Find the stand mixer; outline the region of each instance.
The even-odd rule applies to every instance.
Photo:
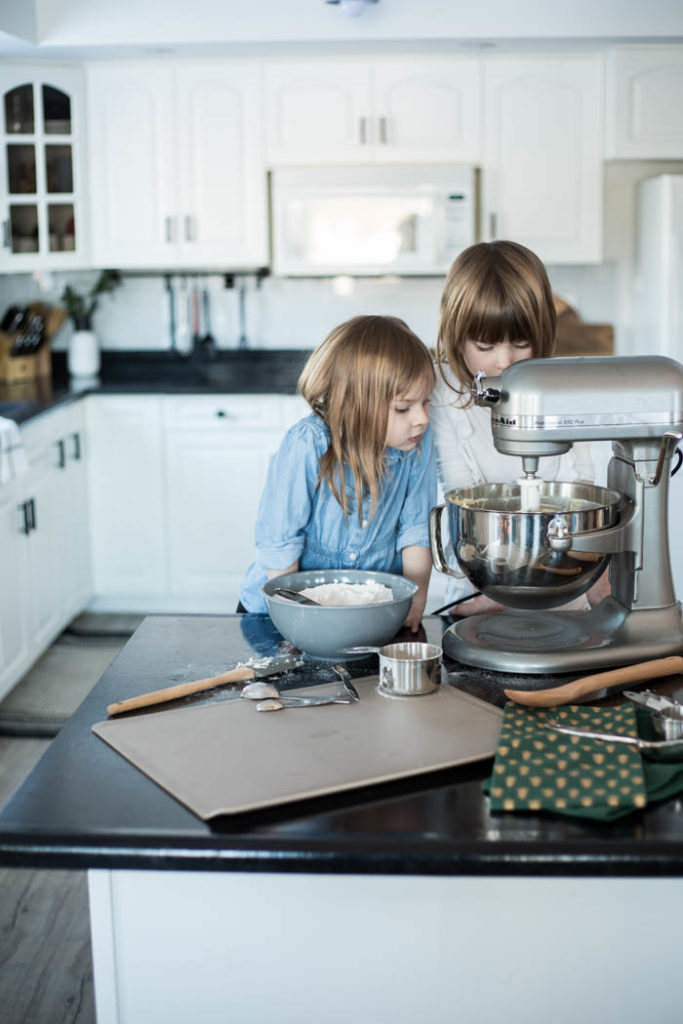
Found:
[[[461,662],[497,671],[536,673],[564,672],[662,657],[683,651],[683,623],[672,580],[667,527],[668,484],[672,457],[683,434],[683,366],[672,359],[655,356],[531,359],[512,364],[497,379],[478,374],[472,389],[476,404],[491,407],[493,441],[499,452],[522,458],[525,487],[493,484],[445,495],[445,504],[432,510],[430,529],[434,564],[440,572],[462,577],[447,562],[451,552],[476,587],[512,609],[462,619],[446,631],[442,642],[447,655]],[[536,483],[539,458],[565,453],[578,440],[609,440],[613,443],[606,490],[585,485]],[[587,590],[608,562],[612,594],[590,611],[549,610]],[[593,567],[568,596],[564,583],[555,585],[548,573],[552,559],[569,559],[569,568],[552,568],[555,573],[581,572],[581,560],[593,560]],[[448,510],[451,542],[445,552],[440,530],[444,511]],[[574,511],[595,506],[596,519],[581,520]],[[543,549],[542,573],[532,569],[537,552]],[[527,494],[526,511],[520,505],[520,494]]]

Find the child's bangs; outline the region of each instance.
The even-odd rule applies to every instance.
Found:
[[[406,394],[410,389],[423,382],[431,391],[436,381],[434,365],[431,356],[426,348],[420,348],[412,344],[400,346],[400,350],[395,351],[393,365],[393,379],[391,383],[392,396]]]
[[[497,344],[504,340],[535,342],[536,336],[536,327],[519,309],[515,309],[510,306],[497,307],[488,303],[477,310],[472,310],[465,334],[467,339],[488,344]]]

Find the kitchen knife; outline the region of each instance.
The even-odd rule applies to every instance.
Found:
[[[249,681],[287,672],[301,665],[301,660],[294,657],[282,657],[273,659],[266,663],[251,665],[240,665],[216,676],[179,684],[130,698],[108,705],[107,714],[111,716],[170,701],[229,683]]]
[[[509,699],[526,706],[539,707],[554,707],[575,702],[578,699],[622,684],[643,682],[650,679],[676,674],[683,671],[683,657],[673,656],[656,659],[580,678],[571,682],[552,688],[530,691],[507,689],[503,691]]]

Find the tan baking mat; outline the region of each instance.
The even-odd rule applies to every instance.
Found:
[[[97,723],[92,731],[202,819],[257,809],[396,779],[493,756],[500,732],[502,711],[445,684],[431,695],[394,699],[377,693],[377,676],[355,681],[361,699],[358,703],[283,710],[269,713],[257,712],[254,702],[240,699],[167,710]],[[330,692],[330,686],[306,688],[305,693]]]

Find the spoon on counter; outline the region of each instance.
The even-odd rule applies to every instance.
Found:
[[[259,681],[246,685],[241,692],[240,697],[245,699],[258,701],[256,711],[271,711],[297,707],[318,706],[329,704],[349,704],[359,701],[360,697],[347,670],[341,665],[337,664],[332,667],[341,680],[345,691],[345,695],[299,695],[281,694],[277,687],[270,683]]]
[[[505,689],[504,693],[510,699],[520,704],[532,707],[555,707],[576,702],[578,699],[597,694],[604,690],[628,683],[638,683],[683,672],[683,656],[670,656],[619,668],[583,677],[553,688],[530,690]]]

